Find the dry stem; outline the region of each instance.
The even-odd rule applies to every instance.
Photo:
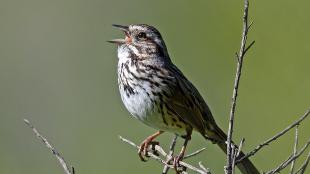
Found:
[[[171,142],[169,150],[169,152],[166,159],[166,163],[170,163],[168,162],[170,161],[174,158],[173,157],[174,150],[178,136],[176,135],[175,135]],[[163,169],[163,170],[162,174],[167,174],[169,170],[170,169],[168,165],[165,165]]]
[[[270,143],[274,141],[278,138],[282,136],[290,130],[298,125],[304,120],[307,118],[310,113],[310,107],[300,118],[293,123],[291,124],[286,128],[272,137],[260,144],[254,149],[250,152],[248,153],[243,157],[239,159],[238,159],[236,163],[238,163],[244,159],[254,155],[255,154],[265,146],[270,144]]]
[[[294,152],[283,162],[274,169],[267,172],[266,174],[271,174],[280,173],[280,171],[287,167],[290,164],[302,155],[309,146],[310,144],[310,138],[307,142],[299,152],[294,155]]]
[[[75,171],[73,166],[69,167],[65,160],[57,150],[48,142],[46,138],[42,136],[32,124],[26,119],[24,119],[24,121],[32,130],[38,139],[41,140],[48,149],[51,150],[52,153],[56,158],[61,165],[65,173],[66,174],[75,174]]]
[[[229,121],[229,126],[227,136],[227,163],[225,169],[225,173],[228,174],[232,174],[233,172],[233,167],[234,169],[233,163],[235,154],[233,153],[234,149],[232,147],[232,139],[234,124],[234,120],[237,101],[238,91],[240,79],[242,71],[242,68],[244,57],[247,51],[252,47],[255,42],[251,42],[249,46],[246,46],[248,32],[251,25],[248,25],[248,15],[249,1],[245,0],[244,3],[243,25],[243,29],[241,43],[240,47],[239,54],[236,54],[237,58],[237,67],[235,77],[233,92],[231,107]]]
[[[180,161],[179,164],[180,164],[182,168],[186,168],[191,170],[197,173],[202,174],[209,174],[211,173],[204,170],[206,169],[199,168],[187,163]],[[173,168],[173,165],[168,164],[165,160],[159,157],[151,151],[148,151],[147,153],[150,158],[152,158],[166,166],[170,168]],[[131,141],[120,136],[119,137],[123,142],[127,143],[132,146],[136,148],[137,150],[140,147]],[[156,151],[161,155],[166,158],[167,158],[167,154],[160,146],[156,145],[155,148]],[[200,153],[195,153],[197,154],[190,156],[192,157],[197,155]],[[185,171],[183,170],[182,172],[184,173]]]

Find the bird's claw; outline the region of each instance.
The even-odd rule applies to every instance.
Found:
[[[151,157],[148,154],[148,148],[151,144],[151,149],[153,154],[157,156],[159,155],[155,148],[156,145],[159,145],[159,142],[155,141],[151,141],[147,139],[142,142],[138,151],[138,154],[141,160],[141,161],[145,162],[148,161],[143,157],[148,157],[146,158]]]
[[[183,159],[184,155],[182,154],[181,154],[177,156],[175,158],[174,156],[173,162],[173,166],[176,172],[176,174],[179,174],[183,171],[185,171],[185,169],[179,170],[180,165],[181,166],[179,162]]]

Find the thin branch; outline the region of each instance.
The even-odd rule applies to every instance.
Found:
[[[282,136],[290,130],[298,125],[304,120],[307,118],[310,113],[310,107],[301,117],[290,125],[280,132],[276,134],[276,135],[270,138],[264,142],[260,144],[254,149],[241,158],[237,160],[236,164],[243,160],[244,159],[254,155],[255,154],[261,149],[265,146],[270,144],[270,143],[274,141],[278,138]]]
[[[156,155],[156,154],[149,152],[147,152],[147,156],[148,155],[152,158],[159,162],[164,164],[170,167],[172,167],[172,166],[168,164],[163,160]],[[138,148],[140,147],[131,141],[120,136],[118,137],[124,142],[136,148],[136,149],[140,149]],[[168,155],[166,153],[162,153],[161,149],[160,151],[161,147],[157,145],[155,146],[155,150],[159,152],[159,153],[164,156]]]
[[[254,45],[255,41],[252,41],[247,47],[245,50],[245,53]]]
[[[307,142],[299,152],[294,155],[293,154],[291,155],[283,162],[276,168],[267,172],[267,174],[273,174],[278,173],[285,168],[295,160],[301,155],[303,154],[303,152],[307,149],[310,144],[310,138]]]
[[[233,167],[232,165],[234,153],[233,155],[232,150],[232,138],[234,122],[234,119],[236,107],[238,92],[239,84],[242,71],[243,60],[245,55],[248,50],[254,43],[253,41],[248,47],[246,47],[248,28],[249,30],[248,21],[248,15],[249,1],[245,0],[244,3],[243,25],[243,30],[242,35],[241,44],[239,52],[237,59],[237,67],[234,84],[233,94],[231,106],[229,122],[229,126],[227,135],[227,163],[225,169],[225,173],[228,174],[232,174],[233,170],[232,172]]]
[[[297,151],[298,143],[298,126],[296,126],[295,131],[295,139],[294,144],[293,155],[296,155]],[[290,169],[290,174],[293,174],[294,172],[295,162],[297,160],[292,161]]]
[[[172,140],[170,145],[169,152],[166,159],[166,163],[170,163],[168,162],[171,161],[173,157],[174,150],[178,136],[175,134],[174,138]],[[170,166],[165,165],[163,169],[163,170],[162,174],[167,174],[170,168],[168,167]]]
[[[237,159],[242,151],[243,145],[245,141],[245,140],[243,137],[239,145],[239,146],[236,157]]]
[[[232,157],[232,162],[231,167],[232,165],[231,174],[233,174],[235,173],[235,161],[237,153],[236,148],[232,147],[232,151],[231,152],[233,156]]]
[[[233,152],[235,152],[232,154],[234,154],[232,162],[232,173],[234,173],[235,166],[236,162],[236,160],[240,154],[242,150],[242,149],[245,139],[243,138],[240,143],[237,151],[235,151],[237,149],[233,148],[232,151]]]
[[[200,168],[204,170],[206,173],[207,174],[211,174],[210,169],[205,167],[202,163],[201,161],[197,164],[199,164]]]
[[[24,121],[32,130],[38,139],[42,141],[49,150],[51,150],[52,154],[55,155],[56,158],[61,165],[65,173],[66,174],[75,174],[75,172],[74,167],[69,167],[65,160],[57,150],[50,144],[46,138],[42,136],[32,124],[26,119],[24,119]]]
[[[300,171],[300,174],[304,174],[304,172],[305,172],[310,161],[310,150],[308,154],[308,155],[305,161],[301,166],[295,173],[296,174],[298,174]]]
[[[182,161],[179,162],[179,163],[181,166],[191,170],[200,174],[208,174],[202,169],[200,169],[196,167]],[[169,167],[169,168],[173,168],[173,165],[167,164],[166,161],[162,159],[152,152],[150,152],[148,151],[147,153],[150,157],[163,164]],[[136,148],[137,150],[140,147],[131,141],[120,136],[119,137],[123,142],[127,143],[132,146]],[[156,145],[155,146],[156,151],[162,155],[162,156],[167,157],[167,153],[165,152],[164,151],[160,146]]]
[[[189,154],[183,157],[185,158],[182,159],[186,159],[197,155],[201,153],[205,150],[206,150],[206,147],[199,149],[196,151]]]

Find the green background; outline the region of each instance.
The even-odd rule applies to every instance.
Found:
[[[116,71],[117,58],[115,46],[106,42],[110,39],[124,37],[122,33],[112,28],[111,24],[147,23],[157,27],[165,39],[172,60],[196,86],[208,102],[218,123],[223,129],[227,130],[230,104],[236,63],[235,52],[239,49],[242,23],[243,1],[186,0],[172,1],[80,0],[0,0],[0,174],[59,173],[63,172],[54,157],[34,136],[30,129],[21,120],[26,117],[40,130],[63,155],[69,163],[75,166],[77,174],[108,173],[160,173],[163,167],[152,160],[145,164],[139,161],[136,151],[118,139],[119,134],[138,143],[154,131],[131,117],[122,104],[118,91]],[[310,42],[309,1],[293,1],[289,0],[265,1],[250,1],[250,18],[254,23],[249,35],[249,40],[256,40],[255,44],[246,57],[237,108],[234,139],[238,143],[243,136],[246,140],[244,151],[252,149],[256,145],[285,127],[305,112],[310,103]],[[267,147],[255,156],[253,160],[261,170],[265,171],[273,168],[290,154],[292,150],[294,130],[275,143]],[[199,135],[195,133],[188,149],[188,153],[202,147],[208,147],[205,153],[189,161],[196,165],[200,160],[215,173],[223,173],[225,157],[218,147],[206,141]],[[300,146],[309,138],[310,123],[308,118],[300,128]],[[159,138],[163,146],[167,147],[172,136],[168,133]]]

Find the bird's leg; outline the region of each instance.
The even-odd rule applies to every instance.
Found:
[[[140,145],[140,147],[138,151],[138,154],[141,160],[145,162],[146,161],[144,157],[143,156],[143,155],[147,157],[148,157],[147,152],[148,146],[151,145],[153,146],[153,150],[155,150],[155,145],[159,145],[159,142],[152,141],[156,138],[156,137],[163,133],[165,131],[159,131],[155,133],[145,139]]]
[[[181,173],[178,170],[179,165],[180,167],[179,162],[183,159],[186,149],[187,145],[191,138],[192,130],[192,129],[188,131],[186,136],[184,136],[184,138],[185,140],[180,152],[179,155],[178,155],[174,158],[173,165],[176,172],[177,174]]]

